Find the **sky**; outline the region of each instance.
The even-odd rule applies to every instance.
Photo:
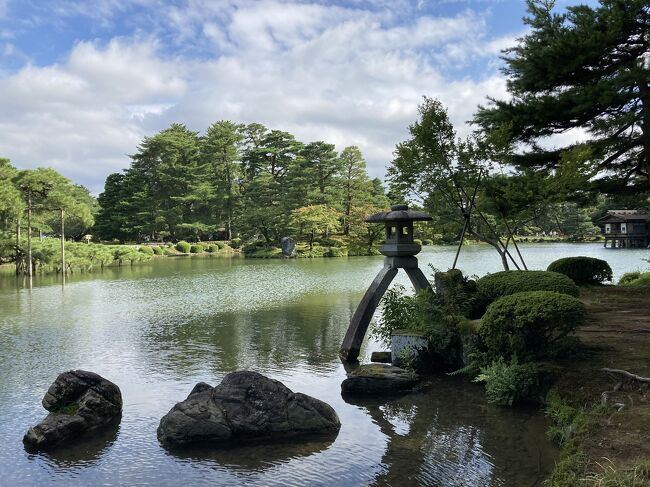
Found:
[[[345,1],[251,0],[0,0],[0,157],[7,157],[19,168],[51,167],[98,195],[108,174],[126,169],[141,140],[177,122],[201,133],[216,120],[263,124],[270,128],[289,131],[304,143],[320,140],[335,144],[338,151],[349,145],[360,146],[372,177],[383,177],[396,144],[408,137],[408,125],[414,122],[423,95],[441,99],[461,136],[472,130],[467,122],[488,97],[507,98],[500,54],[524,34],[525,0],[349,0]],[[557,0],[559,9],[579,2]]]

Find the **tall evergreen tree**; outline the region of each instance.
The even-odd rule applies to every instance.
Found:
[[[238,206],[240,196],[239,187],[239,182],[242,176],[242,171],[240,157],[240,148],[244,138],[241,125],[228,121],[219,121],[209,127],[206,134],[201,143],[201,156],[206,168],[214,190],[214,196],[209,202],[210,206],[218,213],[216,217],[218,221],[223,222],[228,240],[232,239],[234,216]]]
[[[553,13],[553,0],[528,0],[529,16],[524,19],[532,32],[520,39],[518,45],[505,51],[505,73],[508,78],[508,90],[513,97],[509,100],[491,100],[489,107],[480,107],[474,121],[488,131],[504,126],[511,131],[512,142],[524,149],[512,159],[517,166],[562,173],[589,183],[593,189],[611,193],[623,193],[650,190],[650,5],[647,0],[601,0],[600,5],[594,8],[584,5],[568,7],[565,13]],[[588,140],[553,149],[546,149],[540,143],[545,137],[565,132],[571,129],[582,129],[588,133]],[[574,156],[567,164],[566,152],[579,150],[581,156],[577,162]]]

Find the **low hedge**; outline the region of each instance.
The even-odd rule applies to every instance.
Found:
[[[205,248],[202,244],[192,244],[190,247],[190,253],[200,253],[204,252]]]
[[[612,280],[613,276],[612,269],[606,261],[591,257],[580,256],[576,257],[568,257],[559,259],[551,263],[547,269],[548,271],[557,272],[565,275],[572,279],[575,283],[580,285],[593,284],[601,284]]]
[[[214,253],[218,252],[221,247],[220,247],[216,244],[208,244],[205,249],[206,252],[210,253]]]
[[[533,291],[517,293],[500,298],[490,305],[481,321],[479,335],[487,350],[494,356],[500,356],[506,359],[515,358],[522,362],[542,358],[550,352],[553,343],[562,338],[584,323],[586,314],[584,305],[576,298],[565,294],[549,291]]]
[[[568,277],[562,274],[556,272],[542,271],[503,271],[492,274],[489,274],[477,280],[477,290],[480,298],[486,306],[501,297],[510,295],[521,292],[534,291],[553,291],[576,297],[579,295],[579,289],[575,283]]]
[[[634,271],[636,272],[625,273],[621,278],[618,284],[622,286],[639,287],[650,287],[650,272],[644,272]]]
[[[191,244],[185,241],[180,241],[175,245],[175,249],[180,252],[185,253],[189,253],[191,248]]]
[[[163,248],[162,248],[159,246],[152,246],[151,248],[154,254],[157,255],[163,255]]]
[[[147,255],[154,255],[155,252],[154,251],[152,247],[148,246],[140,246],[138,250],[143,253]]]

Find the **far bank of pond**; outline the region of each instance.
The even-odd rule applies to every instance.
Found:
[[[56,275],[35,276],[32,290],[12,275],[0,277],[0,409],[5,412],[0,427],[0,462],[3,481],[10,485],[132,484],[179,485],[372,485],[539,485],[552,469],[559,451],[544,435],[549,423],[538,410],[509,410],[487,404],[481,386],[456,378],[436,378],[416,393],[397,398],[352,401],[341,396],[339,387],[346,373],[338,358],[338,349],[354,309],[382,263],[382,256],[349,258],[272,260],[203,258],[168,258],[70,276],[65,287]],[[288,387],[331,403],[341,418],[342,428],[335,441],[248,447],[212,452],[197,450],[175,455],[161,448],[154,435],[159,419],[200,380],[215,385],[230,370],[253,369],[284,382]],[[121,386],[125,405],[121,429],[79,449],[57,454],[26,454],[22,448],[22,433],[44,415],[39,402],[50,383],[61,371],[78,368],[95,371]],[[650,267],[642,261],[649,251],[603,249],[599,244],[529,244],[522,249],[530,268],[545,268],[552,260],[569,255],[592,255],[609,261],[617,278],[625,272]],[[463,247],[459,263],[466,274],[482,274],[501,270],[496,253],[488,246]],[[427,264],[444,270],[452,264],[455,248],[426,246],[417,258],[428,275]],[[371,341],[362,347],[362,361],[379,346]],[[396,282],[407,284],[406,276],[399,274]]]

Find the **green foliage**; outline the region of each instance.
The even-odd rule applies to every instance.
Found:
[[[575,283],[565,275],[554,272],[544,271],[503,271],[484,276],[477,281],[477,290],[482,301],[486,305],[501,297],[510,295],[515,293],[529,291],[553,291],[577,297],[579,294],[579,289]]]
[[[140,246],[138,250],[143,253],[150,255],[154,255],[155,253],[154,249],[152,247],[148,246]]]
[[[418,239],[414,239],[414,243],[418,245],[422,246],[422,240]]]
[[[216,246],[218,250],[223,250],[227,247],[226,246],[225,242],[221,241],[218,241],[213,244],[216,245]]]
[[[509,407],[519,403],[526,402],[536,399],[539,388],[538,369],[536,364],[532,363],[518,364],[515,358],[508,364],[501,358],[480,369],[480,373],[475,380],[477,382],[484,382],[487,399],[490,403]]]
[[[464,276],[460,270],[456,269],[451,269],[446,272],[434,272],[434,278],[436,297],[438,302],[446,312],[453,314],[457,314],[469,317],[474,312],[477,290],[475,281]]]
[[[423,246],[428,246],[433,244],[433,240],[429,239],[422,239],[421,241]]]
[[[459,365],[461,350],[459,327],[459,323],[463,321],[462,317],[445,313],[441,307],[435,302],[435,296],[428,290],[421,291],[412,296],[405,294],[403,286],[395,286],[386,292],[382,300],[381,322],[374,324],[371,332],[373,336],[386,344],[390,344],[391,336],[394,331],[400,329],[415,331],[422,333],[426,336],[435,359],[447,367]]]
[[[163,255],[163,248],[162,248],[159,246],[152,246],[151,248],[154,254],[157,255]]]
[[[346,249],[342,249],[338,247],[329,247],[324,254],[324,257],[342,257],[347,255],[347,251]]]
[[[501,356],[507,359],[515,356],[524,361],[540,358],[547,355],[552,345],[585,322],[585,307],[578,299],[568,295],[550,291],[533,291],[531,292],[522,292],[503,297],[491,304],[482,319],[479,334],[487,350],[495,356]]]
[[[242,239],[240,238],[233,238],[230,242],[229,244],[231,248],[236,249],[237,249],[241,248],[242,244]]]
[[[191,249],[191,244],[185,241],[179,241],[175,246],[176,250],[182,253],[189,253]]]
[[[582,4],[553,12],[554,1],[528,1],[529,16],[524,19],[529,28],[516,45],[506,51],[504,72],[508,78],[509,100],[492,100],[489,107],[480,109],[474,120],[487,131],[507,127],[511,143],[524,151],[512,158],[516,166],[538,169],[561,179],[561,193],[573,197],[580,197],[587,191],[633,194],[650,188],[650,155],[647,143],[650,128],[644,122],[649,116],[647,80],[650,76],[648,64],[643,57],[648,48],[640,41],[648,31],[648,0],[602,1],[592,7]],[[581,129],[587,134],[587,140],[558,148],[545,149],[537,142],[559,133],[565,133],[571,129]]]
[[[607,281],[611,281],[613,277],[612,269],[606,261],[600,259],[589,257],[579,256],[577,257],[568,257],[559,259],[553,262],[548,266],[547,270],[553,272],[557,272],[565,275],[572,279],[575,283],[580,285],[591,284],[601,284]]]
[[[220,247],[216,244],[209,244],[205,247],[205,251],[209,253],[215,253],[219,251],[220,249]]]
[[[637,271],[635,272],[625,273],[620,279],[618,284],[623,286],[640,287],[650,287],[650,272],[641,272]]]
[[[203,245],[199,244],[192,244],[190,247],[190,253],[203,253],[205,249],[205,248]]]
[[[316,233],[328,234],[337,230],[339,226],[339,221],[340,215],[337,210],[326,205],[310,205],[292,210],[291,220],[291,224],[297,231],[298,235],[308,235],[310,251],[313,249],[313,244]]]

